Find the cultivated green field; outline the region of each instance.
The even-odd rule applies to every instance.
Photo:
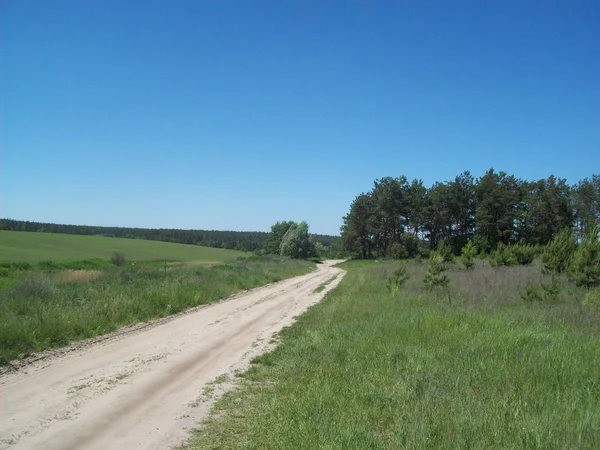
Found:
[[[96,236],[85,236],[61,234],[6,231],[0,231],[0,262],[35,262],[44,260],[65,261],[82,260],[96,258],[108,259],[115,252],[123,253],[128,260],[164,260],[162,259],[185,261],[220,262],[232,261],[245,253],[238,251],[146,240],[115,238]]]
[[[478,261],[475,271],[467,271],[455,265],[449,271],[452,306],[446,292],[438,294],[423,291],[424,263],[408,264],[409,281],[396,292],[389,280],[398,263],[356,262],[342,265],[349,271],[339,286],[282,333],[279,348],[254,360],[251,369],[241,377],[239,390],[226,394],[216,403],[215,414],[194,434],[186,449],[423,449],[427,448],[502,449],[600,449],[600,305],[581,303],[584,292],[568,285],[558,301],[549,303],[527,301],[519,296],[528,283],[541,281],[537,267],[490,267],[487,261]]]

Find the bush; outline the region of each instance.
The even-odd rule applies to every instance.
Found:
[[[542,271],[548,274],[557,275],[566,272],[570,261],[576,249],[576,240],[571,228],[565,228],[557,234],[555,238],[546,246],[542,254]]]
[[[468,241],[462,249],[461,252],[461,261],[466,269],[472,270],[474,268],[475,264],[474,258],[477,256],[477,249],[473,241]]]
[[[472,241],[476,247],[479,254],[485,254],[491,251],[491,247],[488,240],[486,236],[476,233],[473,237]]]
[[[40,273],[33,273],[24,278],[13,288],[12,293],[15,297],[26,299],[31,297],[42,299],[51,297],[57,293],[57,289],[53,282],[47,277]]]
[[[591,226],[588,230],[582,242],[577,248],[574,253],[568,268],[568,273],[569,279],[573,281],[577,286],[583,286],[589,289],[600,284],[600,241],[598,238],[598,226]]]
[[[528,284],[521,296],[522,299],[529,302],[551,302],[556,303],[559,299],[560,289],[560,285],[554,277],[549,285],[542,283],[538,286],[532,284]]]
[[[0,263],[0,268],[4,268],[12,270],[23,271],[24,271],[28,270],[32,268],[31,264],[27,262],[8,262],[6,263]]]
[[[390,247],[388,252],[388,256],[393,259],[407,259],[416,257],[419,253],[419,249],[420,241],[416,236],[410,233],[404,233],[399,240],[393,243]]]
[[[583,303],[582,301],[583,306],[590,307],[596,307],[600,308],[600,292],[592,290],[589,290],[584,296]]]
[[[400,243],[404,248],[408,258],[412,258],[416,257],[419,253],[419,247],[421,242],[418,237],[411,233],[404,233],[400,239]]]
[[[517,264],[522,265],[528,265],[532,264],[539,250],[535,246],[528,244],[518,244],[510,247],[509,248]]]
[[[436,250],[439,255],[443,258],[443,262],[453,262],[454,256],[454,255],[451,248],[444,241],[437,246]]]
[[[38,268],[43,271],[46,272],[53,273],[57,272],[62,269],[62,268],[61,264],[51,261],[40,261],[38,264]]]
[[[409,257],[405,247],[399,242],[395,242],[390,246],[389,253],[389,257],[393,259],[406,259]]]
[[[402,265],[397,268],[393,273],[393,275],[389,278],[388,283],[389,288],[392,294],[392,295],[396,295],[401,287],[410,277],[409,273],[407,271],[406,266]]]
[[[490,263],[493,267],[502,266],[511,266],[516,265],[517,261],[513,253],[510,248],[502,243],[499,243],[496,250],[490,254]]]
[[[425,289],[430,291],[439,288],[443,288],[449,285],[449,277],[443,273],[447,270],[444,260],[444,257],[437,251],[433,251],[430,255],[428,263],[428,270],[423,280]]]
[[[115,265],[116,266],[120,266],[124,263],[126,259],[124,254],[123,253],[115,252],[111,257],[111,263]]]

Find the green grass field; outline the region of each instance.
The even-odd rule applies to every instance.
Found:
[[[0,231],[0,262],[35,262],[44,260],[63,261],[83,260],[95,258],[108,259],[115,252],[123,253],[128,260],[159,260],[163,259],[185,261],[221,262],[231,261],[244,254],[243,252],[190,245],[145,240],[59,234],[6,231]]]
[[[281,343],[274,351],[255,359],[250,370],[241,377],[239,388],[218,400],[213,414],[186,445],[187,449],[406,449],[444,448],[487,449],[600,449],[600,306],[580,303],[581,292],[566,286],[560,300],[553,303],[527,302],[519,296],[526,284],[541,279],[537,267],[491,267],[481,260],[472,273],[455,266],[450,270],[452,307],[446,294],[433,294],[422,289],[425,264],[409,263],[410,280],[395,293],[389,282],[395,263],[351,262],[343,265],[349,271],[338,287],[281,334]]]

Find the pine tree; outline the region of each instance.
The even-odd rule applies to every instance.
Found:
[[[449,277],[444,273],[447,269],[446,265],[445,265],[443,256],[438,251],[433,251],[430,255],[428,265],[428,270],[423,281],[425,289],[431,291],[439,289],[448,288],[449,284]],[[449,302],[451,305],[451,299],[449,289],[447,290]]]
[[[474,259],[477,254],[477,249],[473,241],[468,241],[462,249],[461,252],[461,261],[465,267],[465,268],[470,270],[474,269],[475,263]]]
[[[545,248],[541,258],[542,260],[542,271],[547,274],[558,275],[566,272],[570,261],[576,248],[576,241],[572,231],[570,228],[563,228],[556,236]]]
[[[592,287],[600,285],[600,240],[598,235],[599,231],[597,225],[593,225],[588,228],[584,239],[575,251],[568,269],[569,278],[578,286],[583,286],[589,289]]]

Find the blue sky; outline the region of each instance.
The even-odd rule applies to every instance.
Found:
[[[600,1],[339,1],[131,1],[3,0],[0,4],[0,217],[61,223],[205,229],[264,230],[277,220],[307,220],[313,232],[336,234],[354,196],[369,189],[376,178],[402,175],[430,183],[451,179],[465,169],[480,177],[490,166],[529,180],[555,174],[573,183],[600,170]]]

